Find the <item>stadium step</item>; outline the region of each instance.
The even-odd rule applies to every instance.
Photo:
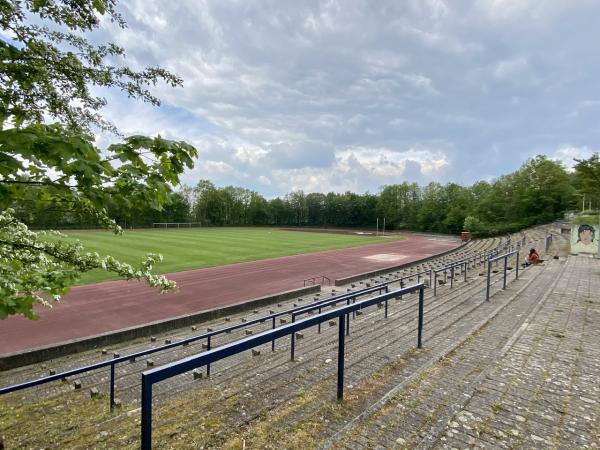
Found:
[[[298,345],[296,362],[289,361],[289,338],[277,341],[276,351],[272,354],[269,346],[259,348],[260,354],[246,353],[213,365],[210,378],[185,374],[163,383],[156,389],[157,419],[158,446],[171,446],[173,440],[163,432],[169,430],[181,437],[185,428],[205,424],[218,417],[221,424],[209,429],[218,444],[232,443],[242,435],[254,440],[261,430],[271,430],[266,435],[273,432],[268,423],[300,433],[293,425],[317,424],[314,428],[331,435],[389,389],[413,373],[438,350],[468,336],[472,326],[508,299],[500,300],[537,273],[529,271],[523,279],[510,285],[508,290],[495,295],[490,303],[483,300],[484,279],[477,276],[473,269],[467,282],[458,284],[453,291],[447,286],[440,289],[437,297],[426,300],[425,350],[415,351],[416,318],[415,295],[390,303],[390,316],[384,320],[383,312],[374,307],[352,321],[346,356],[346,400],[339,406],[335,401],[335,388],[337,327],[307,330]],[[141,359],[118,367],[117,390],[125,417],[137,417],[140,372],[146,369],[147,361]],[[20,401],[34,401],[65,396],[73,407],[90,401],[89,396],[76,393],[70,381],[51,388],[19,393]],[[202,347],[198,344],[151,356],[156,366],[199,352]],[[98,372],[79,379],[86,389],[77,390],[86,392],[91,387],[105,393],[109,374]],[[97,352],[58,362],[52,365],[80,366],[82,360],[93,360],[99,356]],[[124,355],[132,349],[146,347],[146,341],[117,349]],[[189,330],[158,337],[158,342],[189,334]],[[31,368],[11,372],[10,376],[31,376]],[[244,330],[227,336],[227,342],[243,336]],[[210,323],[211,328],[219,328],[219,323]],[[242,317],[232,316],[232,321],[240,321]],[[281,309],[292,306],[284,302]],[[473,247],[477,251],[489,247]]]
[[[478,314],[483,326],[473,333],[461,333],[464,338],[459,346],[454,343],[432,358],[419,369],[414,369],[410,377],[403,380],[370,408],[369,412],[360,416],[335,435],[333,448],[352,448],[367,441],[376,443],[386,448],[426,448],[435,441],[450,420],[481,385],[493,364],[503,357],[507,344],[512,343],[530,313],[535,310],[541,299],[547,295],[563,269],[562,265],[556,262],[547,267],[536,277],[516,283],[508,290],[497,294],[493,297],[494,303],[505,304],[495,317],[489,319]]]

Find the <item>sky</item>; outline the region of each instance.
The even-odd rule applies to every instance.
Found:
[[[586,158],[600,148],[600,55],[598,51],[600,2],[580,0],[472,0],[339,1],[227,0],[203,1],[123,0],[117,7],[129,25],[125,30],[105,21],[92,40],[115,42],[125,48],[129,65],[135,68],[157,64],[180,75],[184,87],[158,86],[152,91],[164,101],[160,108],[134,101],[117,92],[103,92],[109,103],[102,113],[125,134],[145,134],[186,141],[197,147],[199,155],[194,168],[183,175],[182,183],[193,186],[201,179],[209,179],[218,186],[243,186],[271,199],[297,189],[307,192],[378,192],[382,186],[407,181],[423,185],[432,181],[468,184],[497,177],[517,169],[529,158],[542,153],[571,167],[574,158]],[[107,145],[115,136],[98,135],[98,145]]]

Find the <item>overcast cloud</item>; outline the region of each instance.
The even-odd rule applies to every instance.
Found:
[[[144,133],[189,141],[200,150],[196,167],[182,178],[187,185],[206,177],[220,186],[231,184],[251,188],[269,198],[299,189],[309,192],[346,191],[377,192],[382,185],[405,181],[470,183],[482,179],[488,180],[518,168],[528,158],[541,152],[571,165],[573,157],[586,157],[600,148],[600,102],[599,3],[595,1],[511,0],[449,1],[435,0],[391,1],[196,1],[128,0],[119,4],[129,27],[123,31],[108,23],[93,39],[114,41],[126,48],[129,64],[136,66],[158,64],[179,74],[184,79],[184,88],[158,87],[157,94],[165,101],[161,109],[141,104],[114,93],[108,93],[109,106],[103,112],[125,133]],[[101,135],[98,140],[103,145],[111,138]]]

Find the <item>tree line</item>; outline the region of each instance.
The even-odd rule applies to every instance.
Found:
[[[587,160],[579,161],[574,172],[568,172],[561,164],[541,155],[529,160],[518,169],[491,182],[479,181],[467,187],[454,183],[441,184],[433,181],[425,186],[407,182],[383,186],[379,193],[308,193],[293,191],[282,197],[267,199],[255,191],[235,186],[218,187],[208,180],[200,180],[194,187],[186,186],[170,194],[169,202],[160,211],[144,204],[124,207],[118,203],[109,204],[108,213],[122,228],[149,227],[158,222],[194,222],[206,226],[374,227],[378,217],[381,227],[384,217],[387,230],[402,229],[454,234],[467,230],[478,236],[503,234],[537,224],[546,223],[561,217],[567,211],[576,208],[581,195],[587,192],[591,198],[597,190],[595,179],[600,171],[600,163],[596,154]],[[98,225],[95,217],[58,207],[41,209],[21,203],[15,207],[19,218],[34,228],[67,228],[94,227]]]

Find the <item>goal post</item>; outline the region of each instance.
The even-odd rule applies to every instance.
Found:
[[[199,222],[157,222],[152,224],[153,228],[175,229],[184,228],[200,227],[203,225]]]

